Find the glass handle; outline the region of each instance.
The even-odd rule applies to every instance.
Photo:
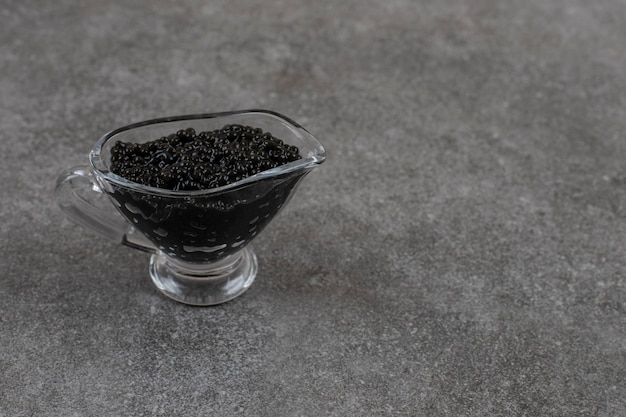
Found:
[[[55,191],[56,202],[69,218],[82,225],[97,232],[101,235],[115,242],[137,249],[153,253],[157,251],[151,242],[141,233],[124,220],[120,213],[116,210],[108,196],[99,187],[89,167],[80,165],[70,168],[62,172],[57,179]]]

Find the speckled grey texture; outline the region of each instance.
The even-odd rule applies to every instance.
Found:
[[[121,2],[4,0],[0,6],[0,364],[0,415],[5,416],[462,416],[626,416],[626,4],[621,0],[437,1],[270,1],[132,0]],[[51,198],[55,176],[65,167],[84,162],[91,145],[110,129],[153,117],[261,107],[284,113],[304,125],[326,145],[329,160],[305,180],[288,207],[254,243],[261,270],[251,290],[235,301],[213,308],[189,308],[159,295],[147,276],[148,255],[103,240],[65,219]]]

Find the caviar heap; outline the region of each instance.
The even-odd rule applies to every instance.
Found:
[[[174,190],[199,190],[215,188],[239,181],[260,172],[297,160],[301,158],[298,148],[284,143],[270,133],[258,128],[239,125],[227,125],[220,129],[198,133],[191,127],[158,139],[139,144],[119,141],[111,148],[111,164],[110,168],[112,172],[131,181],[149,186]]]

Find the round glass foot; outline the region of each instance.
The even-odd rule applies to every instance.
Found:
[[[168,257],[161,253],[152,255],[150,262],[150,277],[159,290],[167,296],[181,303],[200,306],[216,305],[233,299],[240,295],[248,289],[254,280],[257,272],[257,260],[255,254],[249,248],[245,248],[240,251],[221,260],[206,264],[197,264],[184,262]]]

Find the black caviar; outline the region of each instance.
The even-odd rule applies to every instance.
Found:
[[[239,181],[260,172],[300,159],[301,155],[297,147],[288,144],[261,129],[242,125],[232,124],[216,130],[197,133],[193,128],[183,129],[164,137],[139,144],[135,143],[119,141],[111,148],[111,164],[110,168],[112,172],[131,181],[149,186],[174,190],[199,190],[215,188]]]

